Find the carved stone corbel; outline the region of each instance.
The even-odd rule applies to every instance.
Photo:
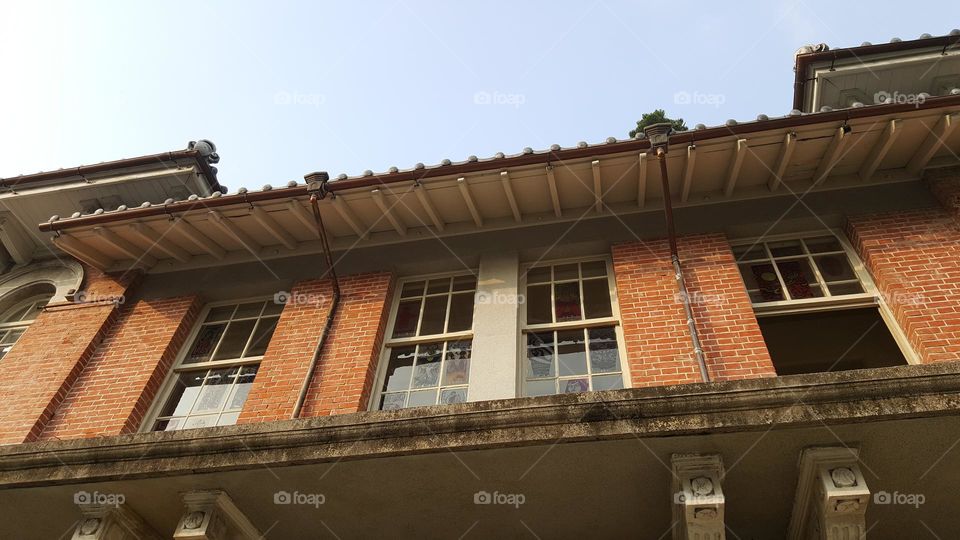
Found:
[[[862,475],[858,463],[858,450],[844,447],[817,447],[805,449],[801,455],[799,467],[800,471],[794,505],[787,537],[791,540],[829,540],[852,539],[862,540],[866,538],[865,512],[870,499],[870,492]]]
[[[678,540],[725,540],[724,512],[725,500],[721,486],[724,473],[721,455],[674,454],[671,459],[673,474],[673,522],[678,524],[673,530],[673,539]]]
[[[226,492],[221,490],[210,490],[206,491],[195,491],[181,494],[186,509],[177,526],[173,538],[177,540],[230,540],[241,539],[258,540],[263,537],[259,531],[233,502]]]
[[[157,533],[137,514],[126,505],[80,504],[79,506],[82,516],[74,531],[72,540],[161,540],[161,536]]]

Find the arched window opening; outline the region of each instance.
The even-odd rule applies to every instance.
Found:
[[[7,354],[55,293],[55,287],[50,284],[35,284],[20,289],[11,293],[0,301],[0,360]]]

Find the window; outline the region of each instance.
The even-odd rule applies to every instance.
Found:
[[[734,254],[739,264],[739,268],[753,304],[861,294],[865,292],[860,276],[854,269],[847,251],[835,235],[822,235],[817,236],[734,246]]]
[[[13,294],[4,307],[0,307],[0,354],[0,360],[11,350],[13,346],[53,296],[54,291],[52,286],[40,285],[31,287]]]
[[[377,408],[383,410],[430,405],[459,403],[467,401],[471,358],[473,315],[477,281],[474,275],[451,276],[406,280],[400,283],[400,294],[394,306],[392,319],[385,343],[383,366],[376,400]]]
[[[283,305],[270,300],[258,300],[239,304],[213,305],[205,310],[202,320],[179,358],[165,392],[162,407],[158,411],[151,427],[156,431],[162,431],[235,424],[258,371],[259,364],[276,327]]]
[[[840,236],[828,233],[793,237],[784,237],[732,246],[739,269],[758,318],[759,325],[777,373],[783,375],[903,365],[912,354],[906,341],[855,252]]]
[[[523,319],[523,396],[533,396],[623,388],[623,371],[620,341],[620,328],[613,298],[612,273],[608,271],[607,262],[602,260],[537,266],[527,269],[525,277],[526,284],[525,311]]]

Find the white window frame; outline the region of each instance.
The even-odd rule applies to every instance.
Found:
[[[446,362],[446,342],[471,339],[471,353],[470,364],[471,370],[475,359],[473,353],[473,344],[476,309],[476,294],[479,284],[474,289],[473,317],[470,330],[401,338],[392,338],[402,294],[403,286],[407,283],[432,279],[471,276],[478,279],[478,271],[466,271],[434,273],[400,278],[396,281],[387,325],[383,338],[376,375],[374,389],[367,407],[368,411],[379,411],[389,362],[391,348],[417,345],[427,343],[444,343],[442,362]],[[424,311],[422,302],[417,327],[417,333],[422,323]],[[468,369],[468,379],[466,384],[453,386],[466,386],[468,401],[471,382]],[[438,397],[444,385],[441,384],[444,365],[442,363],[440,378],[438,385]],[[445,318],[445,327],[449,321],[451,302],[448,302]],[[455,294],[455,291],[448,291],[448,295]]]
[[[138,432],[163,432],[154,430],[154,426],[160,417],[160,413],[172,394],[180,374],[184,372],[203,371],[240,366],[259,365],[262,361],[263,355],[253,356],[236,359],[201,362],[183,364],[203,326],[206,318],[212,309],[227,306],[237,306],[247,303],[273,301],[273,297],[253,297],[243,299],[212,302],[205,305],[180,350],[164,381],[156,395],[140,427]],[[201,428],[179,428],[171,431],[181,431],[185,429],[203,429]],[[220,410],[219,415],[225,414],[226,410]],[[250,346],[249,338],[244,350]],[[258,323],[263,316],[262,314],[257,319]],[[211,351],[211,356],[215,351]]]
[[[630,388],[630,370],[620,311],[612,258],[603,254],[602,256],[587,256],[539,261],[521,264],[518,289],[526,298],[527,292],[527,275],[529,270],[536,267],[553,266],[566,264],[603,261],[606,266],[608,288],[611,304],[611,316],[602,318],[527,325],[527,303],[519,303],[518,353],[517,386],[520,397],[527,397],[526,387],[527,383],[525,374],[527,358],[527,348],[526,333],[533,332],[558,331],[613,326],[615,330],[624,388]],[[590,386],[589,391],[593,391],[593,376],[590,372],[589,350],[587,350],[587,375]],[[555,319],[554,304],[554,282],[551,277],[551,318]],[[581,276],[578,280],[580,287],[581,310],[583,310],[583,280]],[[559,372],[554,379],[560,379]]]
[[[868,270],[843,232],[835,229],[822,229],[802,232],[732,240],[730,244],[731,248],[783,241],[820,237],[832,235],[840,244],[855,275],[864,290],[862,293],[832,296],[815,263],[808,254],[808,260],[824,292],[824,297],[752,303],[753,311],[758,318],[764,317],[858,308],[876,307],[889,332],[899,347],[908,364],[919,364],[920,360],[896,320],[891,309],[875,284]],[[789,294],[775,264],[773,265],[785,294]],[[739,269],[741,264],[749,264],[748,260],[741,262],[734,257],[739,277],[743,279]],[[773,258],[766,260],[773,264]],[[749,288],[744,281],[745,288]]]

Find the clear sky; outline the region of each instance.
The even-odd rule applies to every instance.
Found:
[[[526,2],[457,2],[388,0],[372,2],[8,2],[0,6],[0,177],[179,149],[195,138],[213,139],[221,156],[220,181],[232,189],[284,183],[315,170],[353,174],[468,157],[518,152],[527,145],[540,150],[554,143],[599,142],[611,135],[623,139],[639,115],[659,107],[690,125],[784,115],[791,109],[793,52],[803,44],[824,42],[835,48],[946,32],[960,25],[960,2],[853,2],[798,0],[751,2],[622,2],[618,0]]]

